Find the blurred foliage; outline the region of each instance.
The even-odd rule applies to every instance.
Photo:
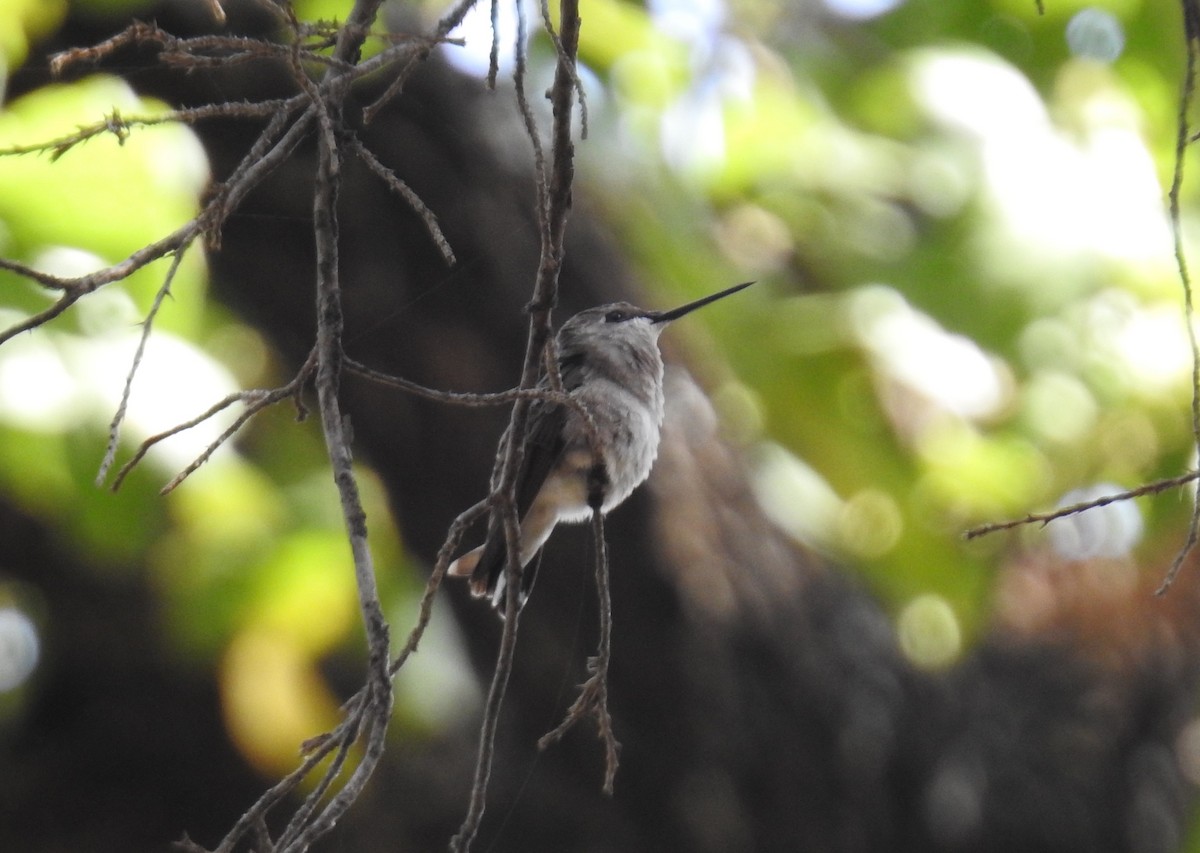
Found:
[[[27,55],[30,41],[46,35],[59,25],[65,14],[67,7],[65,0],[8,0],[0,10],[0,81],[6,78],[9,70],[22,64]]]
[[[613,51],[613,39],[586,40],[581,48],[600,81],[591,98],[593,139],[581,149],[584,171],[664,302],[713,290],[734,280],[758,276],[766,286],[675,334],[686,337],[704,322],[733,369],[712,368],[733,422],[762,425],[747,441],[780,448],[761,456],[764,499],[778,519],[801,537],[860,567],[899,612],[931,592],[950,605],[967,636],[982,626],[993,567],[1018,541],[1045,542],[1038,531],[964,544],[959,535],[972,525],[1051,507],[1073,487],[1106,482],[1114,490],[1183,471],[1192,455],[1187,416],[1189,359],[1163,190],[1171,175],[1183,47],[1177,4],[1167,2],[1049,3],[1043,17],[1032,2],[850,2],[690,4],[662,0],[641,8],[620,4],[635,21],[629,51]],[[1188,503],[1171,494],[1138,503],[1147,531],[1138,551],[1157,560],[1179,541]],[[675,46],[661,51],[639,34],[648,26]],[[638,86],[640,68],[651,68],[648,86]],[[1185,218],[1197,194],[1187,186]]]
[[[1033,530],[964,543],[967,526],[1050,507],[1077,486],[1131,487],[1194,464],[1187,419],[1190,365],[1163,196],[1173,165],[1183,40],[1177,2],[1048,0],[1042,17],[1032,0],[731,2],[584,0],[582,51],[591,122],[589,140],[578,148],[585,193],[621,235],[656,302],[669,305],[753,277],[760,286],[670,333],[696,360],[733,437],[751,449],[764,505],[794,535],[859,569],[895,611],[903,648],[922,664],[945,666],[983,625],[993,569],[1014,547],[1045,547],[1045,534]],[[276,408],[167,499],[156,490],[230,422],[222,419],[170,442],[114,496],[91,484],[145,313],[166,271],[160,263],[86,300],[54,324],[0,348],[0,489],[114,573],[145,565],[163,602],[163,633],[182,664],[220,667],[233,737],[260,767],[290,770],[296,743],[327,726],[337,704],[317,673],[321,659],[360,642],[348,555],[317,429]],[[166,126],[92,140],[55,160],[44,154],[0,158],[0,253],[56,272],[90,270],[166,233],[195,211],[208,174],[201,149],[187,129]],[[177,277],[134,388],[123,454],[148,435],[191,417],[234,389],[275,384],[279,375],[258,335],[205,299],[203,258],[193,252]],[[111,115],[154,115],[165,108],[99,74],[7,102],[0,114],[0,148],[50,139]],[[472,690],[464,674],[444,665],[437,671],[414,669],[422,688],[402,691],[398,711],[410,726],[431,725]],[[0,10],[0,49],[9,68],[63,18],[64,3],[26,0]],[[1155,561],[1181,542],[1188,501],[1168,494],[1140,501],[1137,553]],[[371,525],[388,608],[407,626],[416,585],[393,532]],[[0,275],[0,318],[7,322],[46,306],[49,296],[9,275]],[[446,55],[475,70],[491,44],[484,7],[464,27],[467,45]],[[382,491],[365,471],[371,520],[386,516]],[[549,75],[550,48],[540,36],[533,43],[534,74]],[[312,0],[300,11],[328,19],[347,4]],[[90,2],[87,15],[126,15],[131,4]],[[1194,221],[1199,190],[1187,183],[1184,218]],[[429,637],[453,661],[453,636]]]
[[[81,563],[120,575],[143,571],[160,598],[163,649],[181,665],[218,669],[232,737],[256,766],[280,774],[294,767],[297,744],[335,722],[338,701],[318,671],[322,660],[360,642],[356,592],[341,517],[316,423],[295,424],[295,412],[282,409],[264,414],[240,436],[238,449],[226,449],[165,499],[158,489],[220,434],[237,412],[224,414],[157,447],[115,494],[94,484],[108,430],[141,334],[141,322],[163,282],[168,263],[162,260],[89,297],[53,325],[10,341],[0,353],[0,488],[17,504],[61,531],[65,546],[88,556]],[[0,158],[0,252],[59,275],[79,274],[123,259],[140,246],[160,238],[195,214],[209,178],[204,152],[189,129],[168,124],[90,139],[59,156],[35,153]],[[193,249],[177,273],[133,386],[118,464],[144,439],[198,414],[233,390],[274,384],[280,376],[259,334],[206,300],[203,253]],[[73,83],[47,85],[6,104],[0,115],[0,149],[55,140],[115,114],[128,118],[160,116],[168,107],[140,97],[116,77],[93,75]],[[396,536],[388,524],[373,525],[376,559],[389,570],[381,585],[399,620],[409,620],[419,586],[410,573],[390,571],[405,563]],[[50,304],[54,296],[5,271],[0,274],[0,318],[5,326]],[[402,723],[424,727],[445,708],[425,697],[396,709]],[[387,500],[370,471],[363,471],[363,500],[372,519],[387,518]],[[128,4],[90,5],[88,14],[126,14]],[[17,595],[4,582],[4,555],[0,554],[0,591],[5,601]],[[5,702],[0,714],[18,715],[19,706]],[[25,53],[7,50],[11,62]]]

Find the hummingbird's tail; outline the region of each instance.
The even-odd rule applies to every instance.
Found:
[[[496,530],[491,533],[484,544],[460,556],[451,563],[447,570],[449,576],[469,578],[469,589],[475,598],[489,597],[493,607],[503,616],[505,604],[507,550],[502,531]],[[529,595],[536,575],[537,562],[523,568],[517,605],[522,608]]]
[[[447,569],[447,575],[454,577],[467,578],[471,577],[475,568],[479,561],[485,546],[480,546],[455,559],[449,565]]]

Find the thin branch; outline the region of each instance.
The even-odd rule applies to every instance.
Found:
[[[993,533],[1033,524],[1045,525],[1052,521],[1089,510],[1107,505],[1169,490],[1200,479],[1200,471],[1192,471],[1174,478],[1160,480],[1126,491],[1110,494],[1099,498],[1070,505],[1050,512],[1030,514],[1022,518],[1002,522],[990,523],[971,528],[964,533],[964,538],[969,540]]]
[[[331,46],[330,35],[308,28],[297,33],[294,45],[281,45],[258,38],[223,35],[206,35],[187,38],[176,37],[152,23],[136,22],[125,30],[99,45],[87,48],[76,48],[51,56],[50,63],[52,73],[58,77],[73,65],[100,61],[128,45],[157,45],[160,52],[159,61],[166,65],[186,68],[225,67],[243,62],[279,59],[295,47],[303,51],[306,61],[346,70],[352,65],[337,55],[332,56],[319,52]],[[304,44],[303,37],[317,35],[316,43]]]
[[[158,45],[164,64],[188,67],[201,67],[227,65],[232,62],[286,58],[288,52],[299,52],[305,62],[317,63],[357,79],[394,61],[410,52],[426,53],[435,45],[449,40],[445,36],[460,22],[466,11],[453,12],[444,19],[448,26],[439,26],[435,35],[429,38],[399,34],[375,34],[393,45],[364,62],[358,62],[358,50],[370,30],[348,22],[336,30],[327,25],[313,25],[297,22],[290,5],[275,7],[292,26],[294,38],[289,46],[258,39],[220,35],[179,38],[150,23],[136,22],[104,42],[90,47],[75,48],[55,54],[50,60],[51,73],[58,77],[75,65],[96,63],[129,46]],[[355,46],[354,52],[336,50],[332,55],[322,52],[346,39],[352,40]],[[382,3],[369,0],[376,8]]]
[[[1200,51],[1200,13],[1194,0],[1182,0],[1186,46],[1185,74],[1179,102],[1177,125],[1177,138],[1173,176],[1169,196],[1169,208],[1175,256],[1184,299],[1184,316],[1192,358],[1192,391],[1191,422],[1194,447],[1200,454],[1200,345],[1197,341],[1193,292],[1186,258],[1180,202],[1190,127],[1189,115],[1196,84],[1198,51]],[[1200,538],[1200,501],[1194,501],[1185,543],[1177,554],[1157,593],[1164,594],[1174,580],[1187,557]]]
[[[1159,586],[1155,591],[1155,595],[1160,596],[1165,595],[1177,577],[1185,561],[1200,539],[1200,533],[1197,522],[1196,496],[1193,496],[1193,507],[1192,520],[1189,526],[1187,538],[1184,544],[1173,559],[1172,563]]]
[[[277,391],[267,392],[257,390],[236,392],[229,395],[195,418],[146,439],[131,458],[118,472],[111,487],[113,491],[117,491],[128,475],[140,462],[153,446],[170,437],[200,424],[237,402],[247,403],[247,409],[241,414],[199,455],[160,489],[160,494],[165,495],[173,491],[211,458],[213,454],[231,438],[257,413],[290,395],[290,391]]]
[[[416,650],[431,616],[434,597],[444,577],[450,562],[456,552],[467,529],[488,511],[488,502],[484,499],[460,514],[451,525],[442,546],[439,551],[418,608],[418,618],[403,647],[389,667],[389,673],[393,676],[402,668],[409,658]]]
[[[80,64],[96,64],[121,49],[147,41],[158,41],[155,35],[157,28],[136,21],[134,24],[104,41],[90,47],[78,47],[52,55],[48,61],[52,77],[60,77],[72,66]]]
[[[24,332],[33,330],[56,318],[82,297],[83,292],[69,292],[64,294],[48,308],[17,323],[7,329],[0,331],[0,345],[12,338]]]
[[[608,558],[601,501],[594,501],[592,514],[593,538],[595,550],[595,576],[598,598],[600,633],[596,655],[588,660],[589,679],[580,687],[580,693],[561,723],[537,741],[540,749],[545,749],[562,738],[575,724],[591,716],[596,719],[599,736],[605,747],[605,772],[603,791],[612,796],[619,762],[620,743],[616,740],[607,701],[608,685],[608,672],[611,655],[612,616]]]
[[[434,243],[448,266],[454,266],[456,262],[454,254],[439,225],[435,214],[430,210],[413,190],[390,169],[383,164],[357,137],[349,137],[346,144],[363,162],[372,171],[394,192],[401,196],[409,206],[421,219]]]
[[[121,118],[119,110],[115,109],[103,119],[90,125],[79,126],[76,132],[53,140],[27,145],[16,145],[0,149],[0,156],[17,156],[38,153],[50,153],[50,159],[53,163],[73,147],[99,135],[110,133],[123,145],[133,127],[147,127],[174,120],[167,114],[155,117]]]
[[[141,363],[153,326],[154,321],[163,302],[170,293],[170,288],[188,247],[189,243],[175,250],[172,262],[142,324],[142,332],[131,365],[127,374],[120,401],[109,428],[109,436],[107,446],[95,480],[97,487],[102,487],[118,450],[121,427],[124,421],[134,379]]]
[[[357,720],[343,720],[335,733],[325,737],[312,739],[305,745],[310,747],[303,752],[304,758],[295,769],[265,792],[235,823],[212,853],[231,853],[248,831],[257,826],[271,809],[297,788],[300,784],[341,741],[341,733],[350,725],[357,726]],[[193,845],[196,850],[205,853],[204,848]]]
[[[247,404],[247,409],[193,461],[159,491],[165,495],[177,488],[183,481],[206,462],[226,442],[234,435],[254,416],[265,409],[289,397],[298,400],[298,418],[302,419],[307,414],[298,398],[304,386],[310,379],[315,366],[315,349],[294,379],[280,388],[265,390],[259,389],[236,392],[230,394],[193,419],[145,439],[131,458],[118,472],[111,487],[114,492],[118,490],[126,477],[140,462],[151,448],[160,442],[203,423],[235,403],[241,402]]]
[[[34,329],[52,320],[85,295],[103,286],[126,278],[142,267],[189,244],[201,230],[198,219],[193,219],[165,237],[134,252],[122,261],[86,275],[68,279],[51,277],[14,262],[0,262],[3,268],[25,275],[43,285],[64,291],[63,296],[51,307],[0,332],[0,345],[20,333]]]
[[[392,705],[392,694],[390,684],[384,686],[372,680],[371,701],[372,712],[365,717],[366,732],[360,738],[365,744],[363,756],[349,778],[341,787],[329,803],[297,836],[284,850],[291,851],[305,851],[318,839],[329,832],[361,794],[384,753],[386,742],[385,738]]]
[[[281,110],[291,111],[300,98],[295,97],[254,102],[224,102],[174,110],[155,116],[122,117],[118,109],[94,124],[81,126],[74,133],[49,141],[0,149],[0,156],[50,152],[53,161],[80,143],[104,134],[113,134],[122,144],[132,129],[174,122],[192,124],[215,118],[250,118],[274,116]],[[425,39],[408,35],[381,34],[379,37],[396,43],[370,60],[356,66],[340,62],[339,67],[355,80],[374,72],[384,65],[428,47],[441,43],[462,44],[461,39]],[[237,44],[254,45],[257,52],[243,51],[246,59],[272,59],[287,58],[298,49],[259,41],[241,39]],[[303,60],[329,64],[333,61],[323,54],[312,53],[310,48],[299,49]],[[241,56],[219,55],[207,60],[208,64],[225,67]],[[192,50],[209,43],[205,40],[174,40]],[[154,27],[152,41],[174,38]],[[147,31],[144,26],[135,25],[135,39],[145,38]],[[78,49],[60,54],[62,64],[70,61],[69,54],[93,49]],[[202,65],[201,59],[192,59],[194,65]]]
[[[371,556],[367,546],[365,518],[352,468],[348,425],[340,412],[338,393],[342,363],[342,315],[338,269],[338,226],[336,212],[341,160],[337,128],[341,126],[341,100],[348,88],[336,79],[338,65],[331,65],[320,87],[308,80],[293,52],[293,70],[309,106],[285,133],[285,119],[277,114],[254,146],[260,153],[269,149],[268,162],[246,158],[206,208],[216,220],[235,207],[251,184],[269,172],[289,155],[313,120],[319,122],[319,161],[313,200],[315,241],[317,252],[317,344],[306,366],[291,384],[268,394],[276,400],[299,393],[299,386],[315,368],[320,416],[353,556],[360,607],[368,639],[370,657],[367,684],[347,707],[346,716],[335,732],[312,739],[304,747],[312,751],[301,767],[253,804],[223,841],[219,851],[231,851],[251,829],[265,827],[265,816],[283,795],[291,791],[335,746],[339,752],[312,793],[292,817],[279,842],[272,843],[265,829],[260,829],[258,846],[273,851],[302,851],[329,830],[359,796],[382,756],[392,701],[388,630],[379,601]],[[343,61],[355,59],[362,39],[378,8],[379,0],[361,0],[356,6],[346,27],[340,30],[334,56]],[[350,747],[360,740],[365,743],[364,753],[350,777],[322,809],[317,808],[347,761]]]
[[[567,28],[572,23],[565,14],[561,15],[565,33],[561,36],[555,31],[549,9],[548,0],[540,0],[540,6],[544,28],[554,47],[559,60],[559,67],[568,73],[574,91],[578,97],[581,121],[581,139],[588,139],[588,112],[585,92],[576,67],[575,58],[578,46],[578,17],[572,22],[575,29],[574,34],[566,33]]]
[[[209,248],[215,250],[221,245],[220,233],[224,223],[249,192],[289,158],[306,135],[315,116],[315,110],[311,105],[287,127],[293,112],[305,100],[303,95],[287,101],[271,119],[231,174],[211,195],[202,214],[205,223],[206,241]]]
[[[491,43],[489,55],[489,65],[486,83],[489,89],[495,89],[499,66],[499,46],[500,42],[499,35],[500,30],[499,17],[499,6],[500,0],[491,0],[490,8]],[[515,0],[517,6],[520,7],[521,0]]]
[[[364,125],[371,124],[383,108],[401,92],[410,74],[417,65],[428,57],[433,45],[443,42],[451,31],[457,27],[479,0],[460,0],[460,2],[441,18],[427,44],[410,57],[383,94],[363,109],[362,118]]]
[[[357,64],[342,77],[348,82],[354,82],[379,71],[397,62],[405,62],[397,76],[406,80],[411,71],[422,61],[427,58],[433,48],[445,44],[461,46],[465,44],[465,40],[461,38],[451,38],[444,34],[440,35],[435,34],[431,36],[395,36],[395,43]]]
[[[455,853],[467,853],[478,831],[486,806],[486,793],[489,784],[500,712],[513,665],[520,614],[519,596],[520,592],[519,529],[515,511],[510,504],[502,514],[508,556],[506,564],[506,593],[504,617],[501,640],[485,705],[477,753],[474,777],[467,813],[461,826],[450,842],[449,849]],[[508,442],[509,447],[520,442]]]
[[[287,826],[281,834],[276,844],[277,848],[286,849],[294,844],[299,850],[305,848],[295,844],[311,820],[314,812],[346,764],[351,750],[359,738],[363,706],[361,705],[348,715],[342,736],[332,739],[338,745],[335,755],[319,781],[304,799],[303,803],[297,808]]]
[[[512,404],[518,400],[541,401],[570,407],[586,419],[589,414],[584,406],[575,398],[563,392],[536,386],[532,388],[516,388],[494,393],[455,392],[433,389],[400,377],[374,370],[345,355],[343,367],[347,370],[369,380],[438,402],[473,408],[491,407]]]
[[[534,168],[538,221],[543,244],[549,243],[550,220],[548,196],[548,182],[547,167],[542,143],[532,109],[527,96],[525,83],[527,71],[527,22],[522,2],[517,1],[517,18],[518,28],[515,47],[514,84],[519,112],[532,147],[534,156]]]
[[[16,261],[0,258],[0,269],[7,270],[37,283],[48,289],[65,291],[70,292],[78,289],[73,279],[68,279],[53,275]]]
[[[565,229],[571,205],[574,173],[574,145],[571,138],[571,119],[577,75],[575,65],[580,28],[577,0],[562,0],[560,10],[562,30],[556,42],[559,51],[554,83],[551,90],[553,125],[552,137],[553,167],[549,182],[548,217],[550,224],[550,244],[544,251],[543,259],[552,261],[555,284],[564,249]],[[538,304],[540,294],[535,292],[534,303]]]

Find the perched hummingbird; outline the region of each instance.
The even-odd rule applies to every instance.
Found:
[[[648,311],[622,301],[584,310],[568,319],[557,334],[558,365],[564,391],[579,401],[591,415],[607,481],[602,492],[601,511],[606,514],[624,501],[647,477],[656,458],[664,414],[663,365],[657,338],[670,321],[751,285],[748,281],[666,312]],[[540,550],[558,522],[580,522],[590,517],[589,477],[595,463],[585,421],[573,408],[540,400],[532,403],[523,442],[523,455],[515,486],[516,507],[520,523],[521,605],[529,595],[537,568],[526,568]],[[503,528],[496,513],[492,513],[485,544],[457,558],[447,569],[451,576],[469,577],[473,596],[490,596],[493,607],[504,611],[507,550]],[[511,438],[507,430],[501,440],[502,450]],[[544,375],[540,387],[550,387]]]

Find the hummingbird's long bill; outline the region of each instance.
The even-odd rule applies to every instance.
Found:
[[[654,323],[665,323],[679,318],[695,310],[746,288],[755,283],[754,280],[736,285],[714,294],[702,298],[668,311],[658,312],[647,312],[646,316]]]

